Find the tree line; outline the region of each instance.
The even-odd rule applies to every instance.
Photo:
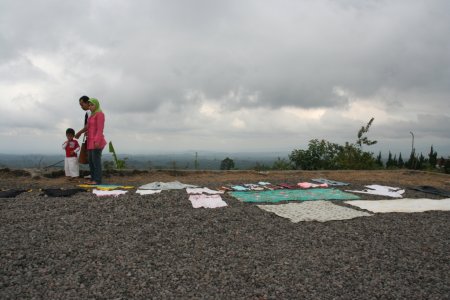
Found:
[[[359,129],[356,141],[352,143],[347,142],[343,145],[323,140],[316,139],[310,140],[307,149],[295,149],[288,155],[289,160],[278,158],[271,167],[256,163],[254,170],[290,170],[294,169],[309,170],[331,170],[392,169],[399,169],[404,168],[418,170],[439,170],[450,174],[450,158],[438,157],[438,153],[435,150],[432,144],[429,154],[425,156],[421,153],[418,155],[413,147],[407,161],[403,158],[401,153],[393,155],[389,150],[387,161],[383,162],[381,151],[376,157],[373,152],[368,151],[365,149],[377,143],[377,141],[369,139],[367,135],[370,128],[375,118],[371,118],[367,124]],[[224,170],[234,169],[234,161],[228,157],[222,161],[220,168]]]

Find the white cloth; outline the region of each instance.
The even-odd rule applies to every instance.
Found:
[[[190,194],[203,194],[201,193],[208,194],[222,194],[225,192],[223,191],[212,190],[206,187],[203,188],[186,188],[187,193]]]
[[[394,198],[402,198],[402,194],[406,191],[405,190],[397,187],[384,186],[380,185],[366,185],[367,189],[363,190],[345,190],[348,192],[359,193],[376,195],[393,197]]]
[[[406,199],[380,200],[365,200],[345,201],[345,203],[370,211],[377,213],[404,212],[407,213],[428,211],[435,210],[450,211],[450,198],[442,199],[410,199],[404,198]]]
[[[223,207],[227,206],[226,202],[222,200],[221,196],[216,194],[217,195],[206,195],[203,194],[199,195],[191,195],[189,196],[189,200],[191,201],[193,208],[198,208],[202,207],[207,208],[214,208]]]
[[[162,182],[153,182],[139,187],[139,189],[158,190],[165,190],[178,189],[182,189],[190,187],[198,187],[194,185],[184,184],[177,181],[172,181],[174,182],[166,182],[168,183]]]
[[[279,216],[290,219],[294,223],[302,221],[316,221],[323,222],[335,220],[342,220],[356,218],[356,217],[371,216],[371,213],[363,212],[353,209],[336,205],[328,201],[318,200],[320,201],[307,201],[300,203],[293,203],[273,205],[256,205],[262,209],[274,213]]]
[[[64,166],[65,172],[65,176],[74,177],[79,177],[79,165],[78,158],[76,157],[65,157],[65,162]]]
[[[120,190],[99,190],[95,189],[94,188],[93,193],[100,197],[107,196],[112,196],[117,197],[120,195],[126,194],[127,192],[128,191]]]
[[[145,195],[154,194],[161,193],[162,190],[136,190],[136,193],[141,195]]]

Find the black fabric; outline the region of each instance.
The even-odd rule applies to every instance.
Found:
[[[86,111],[85,116],[84,124],[86,127],[86,125],[88,121],[88,114]]]
[[[79,192],[83,192],[87,191],[84,189],[76,188],[74,189],[42,189],[43,193],[47,196],[52,197],[69,197],[78,193]]]
[[[437,188],[430,186],[416,186],[418,187],[413,187],[412,189],[423,192],[448,197],[450,197],[450,191],[445,190]]]
[[[13,198],[22,193],[26,191],[27,190],[19,189],[9,189],[11,190],[0,191],[0,198]]]

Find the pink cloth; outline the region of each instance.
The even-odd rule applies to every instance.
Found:
[[[95,143],[99,143],[99,149],[103,149],[106,145],[106,141],[103,134],[105,120],[105,116],[103,112],[98,112],[93,115],[91,115],[88,119],[87,128],[88,126],[87,135],[88,135],[87,142],[87,149],[90,150],[96,149],[95,147]]]
[[[307,182],[301,182],[297,184],[300,188],[306,189],[311,188],[322,187],[324,188],[328,187],[328,184],[324,183],[320,184],[316,184]]]
[[[198,195],[193,195],[193,194],[189,196],[189,200],[191,201],[193,208],[198,208],[202,207],[207,208],[215,208],[227,206],[226,202],[223,201],[220,195],[214,194],[216,195],[206,195],[202,194]]]

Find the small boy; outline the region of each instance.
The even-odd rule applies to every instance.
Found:
[[[75,133],[74,129],[68,128],[66,132],[67,141],[64,142],[62,146],[66,153],[65,162],[65,174],[67,177],[74,178],[79,177],[79,165],[78,161],[77,154],[80,148],[78,141],[74,139]]]

